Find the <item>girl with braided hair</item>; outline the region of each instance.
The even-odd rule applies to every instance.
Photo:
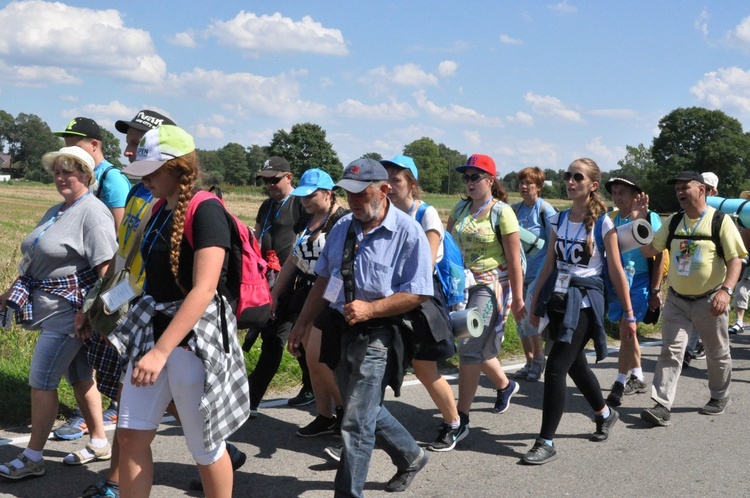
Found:
[[[234,474],[224,440],[247,419],[248,389],[243,357],[236,334],[236,322],[227,301],[217,290],[226,277],[231,236],[228,217],[219,199],[208,199],[198,205],[192,216],[192,241],[185,238],[186,215],[200,170],[192,137],[176,126],[164,125],[146,133],[138,149],[137,159],[123,171],[130,176],[141,177],[141,181],[159,201],[144,231],[141,250],[146,275],[143,295],[133,301],[127,317],[109,339],[130,361],[123,388],[118,426],[121,454],[121,491],[126,496],[149,497],[153,479],[153,464],[150,446],[166,406],[174,398],[189,450],[197,463],[206,495],[210,497],[231,497]]]
[[[555,214],[550,220],[550,235],[547,256],[538,277],[540,284],[533,292],[530,323],[538,328],[541,316],[547,315],[549,319],[548,333],[553,345],[548,358],[544,382],[544,393],[541,431],[533,446],[522,459],[522,463],[540,465],[556,459],[557,454],[553,439],[565,409],[567,395],[566,378],[568,374],[595,412],[596,429],[591,438],[592,442],[606,441],[613,426],[619,418],[618,413],[605,404],[598,380],[590,369],[583,349],[590,339],[594,341],[598,362],[607,356],[606,334],[603,328],[605,309],[603,272],[608,272],[624,311],[619,325],[621,337],[633,337],[637,331],[627,284],[620,257],[616,230],[598,191],[601,181],[600,169],[592,159],[582,158],[572,162],[563,176],[567,189],[567,193],[573,204],[572,209]]]

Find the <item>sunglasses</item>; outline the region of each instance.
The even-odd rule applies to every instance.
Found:
[[[585,178],[584,174],[578,173],[565,172],[563,175],[563,179],[566,183],[572,179],[579,183],[583,181]]]
[[[284,175],[279,177],[263,178],[263,181],[267,186],[268,184],[275,185],[277,184],[288,175]]]
[[[479,181],[484,178],[484,175],[483,175],[479,173],[475,173],[470,175],[466,174],[462,175],[462,179],[464,183],[475,183]]]

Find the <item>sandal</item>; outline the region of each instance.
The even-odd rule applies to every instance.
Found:
[[[70,453],[64,458],[63,463],[67,465],[81,465],[95,461],[111,459],[112,453],[112,449],[110,443],[101,448],[95,448],[90,443],[86,445],[85,449],[88,450],[88,454],[84,455],[84,450],[80,450]]]
[[[8,479],[17,480],[23,479],[29,477],[42,476],[46,473],[44,459],[42,459],[37,462],[32,461],[22,453],[16,457],[25,465],[22,467],[16,467],[10,462],[2,464],[9,469],[8,473],[0,472],[0,476]]]

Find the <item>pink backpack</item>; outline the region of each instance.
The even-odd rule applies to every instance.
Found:
[[[220,290],[230,303],[237,319],[238,330],[263,326],[270,316],[271,294],[266,276],[267,264],[261,255],[259,243],[248,227],[240,220],[228,212],[222,199],[210,192],[201,190],[195,193],[189,202],[184,225],[184,236],[188,243],[193,246],[192,222],[196,209],[204,200],[215,199],[221,202],[230,225],[231,235],[231,246],[229,250],[229,263],[225,287],[220,284]]]

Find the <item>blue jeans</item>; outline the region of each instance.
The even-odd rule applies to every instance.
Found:
[[[361,497],[366,480],[370,461],[376,438],[380,446],[389,456],[399,470],[405,470],[421,456],[421,450],[411,435],[390,413],[383,405],[384,392],[392,368],[399,368],[389,361],[389,352],[395,331],[394,327],[371,327],[365,335],[347,329],[342,335],[340,362],[334,372],[344,403],[344,413],[341,430],[343,443],[343,452],[335,480],[335,497]]]

